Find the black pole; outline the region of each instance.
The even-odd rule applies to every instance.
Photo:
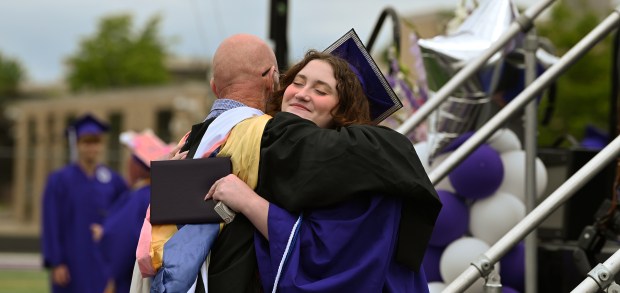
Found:
[[[288,0],[271,0],[270,17],[270,38],[275,42],[275,53],[279,66],[280,72],[283,72],[288,66],[288,45],[287,32],[288,24],[287,26],[288,12]]]
[[[620,99],[619,90],[619,85],[620,80],[619,69],[620,65],[619,61],[620,49],[620,30],[617,30],[614,35],[613,47],[612,52],[612,64],[611,85],[610,104],[609,127],[608,125],[609,133],[609,139],[606,143],[611,142],[616,136],[620,134],[620,121],[618,115],[619,108],[618,101]]]
[[[366,47],[369,52],[371,51],[377,36],[382,26],[385,19],[389,14],[392,20],[392,26],[393,40],[395,44],[398,56],[400,49],[400,21],[397,13],[394,9],[390,7],[386,7],[381,13],[379,18],[376,24],[370,37]]]
[[[620,96],[619,92],[620,74],[620,30],[616,30],[614,37],[612,56],[611,93],[610,98],[609,136],[609,140],[607,143],[611,142],[617,135],[620,135],[620,116],[618,112],[620,111]],[[612,198],[613,207],[616,208],[618,203],[618,198],[620,195],[620,157],[616,161],[616,172],[613,185]]]

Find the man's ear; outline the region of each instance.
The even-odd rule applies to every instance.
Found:
[[[210,86],[212,91],[216,97],[219,97],[216,86],[215,85],[213,78],[211,78],[210,81]]]
[[[277,73],[276,68],[275,66],[272,67],[271,76],[271,80],[267,85],[271,92],[273,93],[279,89],[279,77],[276,77]]]
[[[272,84],[273,87],[272,92],[275,92],[279,90],[280,84],[280,79],[279,75],[277,79],[275,76],[274,76]],[[277,75],[279,73],[273,73]]]

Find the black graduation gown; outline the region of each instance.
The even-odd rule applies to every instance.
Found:
[[[262,292],[254,247],[254,227],[248,219],[241,214],[238,214],[233,221],[224,228],[218,236],[211,250],[211,255],[208,273],[208,285],[211,292],[234,292],[247,293]],[[181,151],[189,150],[187,158],[193,158],[198,146],[208,127],[212,123],[214,119],[209,119],[202,123],[194,125]],[[196,293],[205,292],[201,282],[198,281]]]
[[[333,130],[320,128],[310,121],[289,113],[277,113],[266,125],[261,142],[261,155],[257,193],[279,206],[292,212],[301,212],[306,209],[325,207],[364,195],[396,196],[403,199],[403,204],[397,251],[397,260],[415,271],[419,269],[428,241],[441,206],[439,199],[410,141],[402,135],[388,128],[375,126],[356,125]],[[214,244],[209,270],[209,286],[212,292],[255,292],[261,288],[257,276],[256,261],[253,243],[253,227],[247,218],[238,215],[232,223],[226,226]],[[185,149],[189,149],[191,158],[211,120],[203,125],[194,126]]]
[[[306,209],[320,208],[343,202],[356,197],[367,195],[395,196],[403,199],[396,257],[398,261],[413,270],[418,271],[435,222],[441,207],[441,203],[418,157],[412,144],[406,137],[391,129],[379,126],[359,125],[344,127],[334,130],[320,128],[310,121],[289,113],[277,113],[267,124],[262,138],[258,185],[256,191],[269,201],[291,212],[301,212]]]

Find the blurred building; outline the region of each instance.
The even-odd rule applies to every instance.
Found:
[[[165,141],[176,142],[190,129],[191,125],[203,119],[214,98],[211,93],[207,81],[207,64],[196,60],[175,59],[167,61],[166,65],[172,76],[172,83],[166,86],[110,90],[75,94],[68,94],[63,87],[50,89],[31,85],[26,93],[27,101],[12,105],[9,116],[14,120],[12,130],[15,143],[13,150],[12,173],[9,187],[3,187],[9,197],[8,223],[0,226],[0,235],[11,235],[38,236],[41,212],[41,198],[48,174],[52,171],[68,163],[69,153],[65,130],[74,118],[88,112],[109,123],[112,129],[107,136],[107,146],[103,161],[112,168],[124,174],[124,164],[130,153],[119,144],[119,135],[122,131],[129,130],[140,131],[149,127]],[[440,33],[448,19],[446,15],[431,13],[406,18],[409,25],[402,24],[401,59],[406,63],[411,62],[409,51],[411,44],[407,35],[414,30],[421,37],[431,37]],[[377,52],[386,48],[378,48]]]
[[[102,161],[125,176],[125,163],[129,156],[129,152],[119,144],[119,133],[128,130],[140,131],[149,128],[166,141],[175,143],[196,123],[204,118],[214,98],[206,81],[206,66],[190,62],[178,61],[168,64],[174,81],[171,85],[102,91],[76,94],[61,94],[55,97],[27,101],[12,105],[9,111],[13,121],[13,135],[14,139],[12,183],[9,189],[10,199],[10,224],[0,225],[0,234],[38,235],[39,231],[41,211],[41,198],[48,174],[52,171],[68,163],[69,153],[65,130],[74,118],[88,112],[109,123],[111,129],[106,139],[107,147]]]

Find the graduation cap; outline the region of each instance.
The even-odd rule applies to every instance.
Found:
[[[90,114],[86,114],[80,117],[73,123],[69,126],[68,130],[69,134],[73,133],[77,139],[85,135],[99,135],[108,131],[110,127]]]
[[[120,134],[120,142],[126,145],[131,150],[133,157],[148,168],[151,166],[151,161],[157,160],[170,152],[174,146],[167,144],[154,134],[151,129],[147,129],[140,133],[138,133],[131,131],[127,131]]]
[[[96,118],[90,114],[85,114],[74,121],[67,129],[67,135],[69,140],[70,154],[72,162],[77,160],[77,155],[76,146],[78,139],[86,135],[101,135],[109,130],[109,126]]]
[[[359,38],[354,29],[352,29],[323,51],[346,60],[359,79],[369,102],[370,114],[373,123],[377,124],[392,114],[403,106],[400,100],[394,92],[383,74],[380,70]]]

